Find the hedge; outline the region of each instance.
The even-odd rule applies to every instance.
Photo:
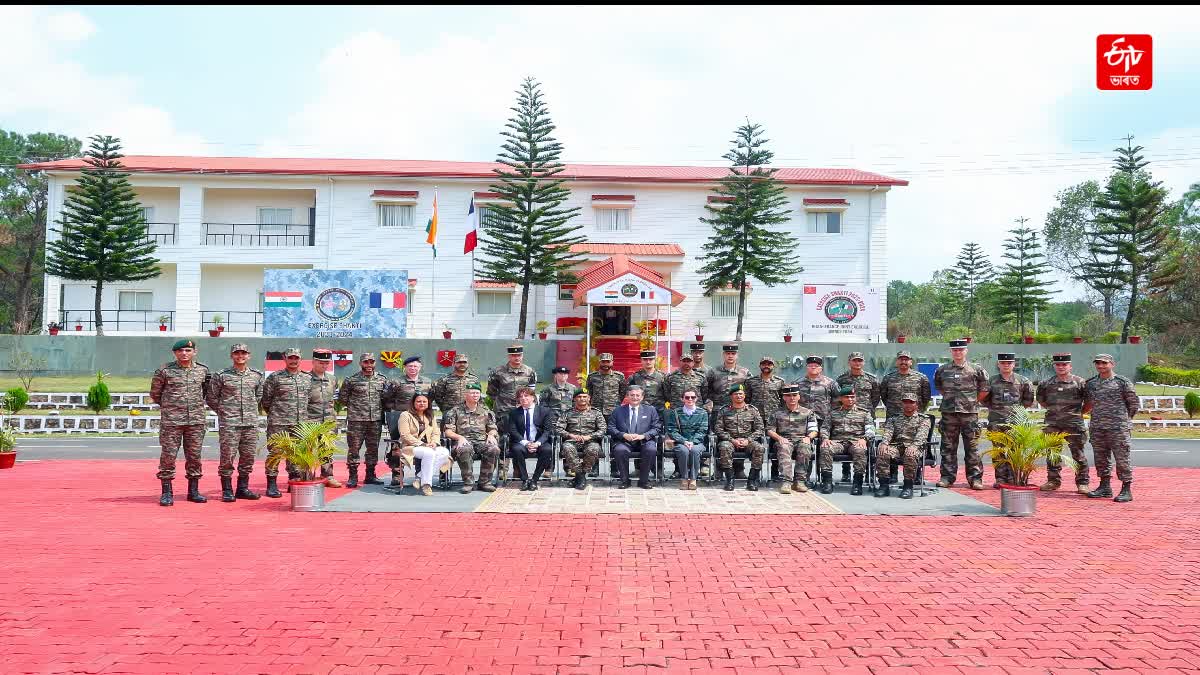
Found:
[[[1138,380],[1163,384],[1200,387],[1200,370],[1187,370],[1146,364],[1138,367]]]

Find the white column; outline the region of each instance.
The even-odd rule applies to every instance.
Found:
[[[47,324],[59,321],[61,308],[60,301],[62,282],[60,278],[49,275],[44,275],[43,306],[43,324]]]
[[[200,320],[200,313],[201,265],[197,262],[180,262],[177,267],[176,274],[175,303],[175,331],[181,334],[197,334],[201,333]]]
[[[203,224],[202,226],[204,189],[201,185],[185,184],[180,187],[179,194],[179,221],[177,237],[177,246],[190,248],[204,246]]]

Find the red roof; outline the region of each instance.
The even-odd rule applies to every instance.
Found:
[[[731,203],[734,201],[734,197],[730,196],[710,195],[706,198],[708,203]]]
[[[594,201],[635,201],[635,195],[598,194],[593,194],[591,198]]]
[[[380,196],[392,197],[415,198],[419,197],[419,191],[393,190],[374,190],[371,196],[373,197]]]
[[[484,280],[477,280],[472,283],[472,289],[502,289],[515,288],[515,284],[511,282],[500,282]]]
[[[804,205],[848,205],[848,201],[846,199],[838,198],[806,198],[802,200]]]
[[[501,199],[501,194],[497,192],[490,192],[476,191],[473,195],[475,199]]]
[[[385,176],[392,177],[436,177],[495,178],[494,170],[504,167],[498,163],[415,160],[166,156],[127,155],[121,160],[127,171],[138,173],[182,173]],[[728,167],[713,167],[569,164],[557,177],[568,180],[706,183],[714,182],[729,174]],[[905,186],[909,181],[856,169],[800,168],[779,168],[774,176],[783,183],[806,185],[860,185]],[[78,170],[85,165],[81,158],[20,165],[24,169],[49,170]]]
[[[607,243],[598,243],[589,242],[580,244],[575,244],[570,247],[570,253],[610,255],[619,254],[636,255],[682,256],[686,254],[681,247],[675,243],[635,244]]]
[[[659,287],[668,288],[664,278],[657,272],[621,254],[617,254],[591,265],[578,273],[579,281],[574,292],[574,305],[579,306],[586,304],[586,295],[589,290],[596,288],[628,273],[633,274]],[[671,289],[671,304],[676,307],[685,299],[684,295]]]

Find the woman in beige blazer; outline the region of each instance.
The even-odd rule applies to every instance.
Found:
[[[417,393],[410,402],[409,409],[403,412],[398,421],[398,428],[401,439],[401,460],[408,466],[413,466],[413,457],[421,458],[421,470],[416,478],[414,487],[418,487],[423,495],[432,497],[432,482],[435,472],[450,470],[450,451],[440,445],[440,430],[431,413],[429,396],[425,393]]]

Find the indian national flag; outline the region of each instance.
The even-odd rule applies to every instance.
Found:
[[[437,251],[436,253],[437,236],[438,218],[437,195],[435,190],[433,205],[433,213],[427,225],[427,243],[432,246],[433,255],[436,259]]]
[[[406,307],[406,292],[372,292],[369,296],[369,307],[376,309],[402,309]]]
[[[303,297],[303,293],[298,291],[266,291],[264,294],[264,305],[271,307],[293,307],[297,308],[301,307]]]

